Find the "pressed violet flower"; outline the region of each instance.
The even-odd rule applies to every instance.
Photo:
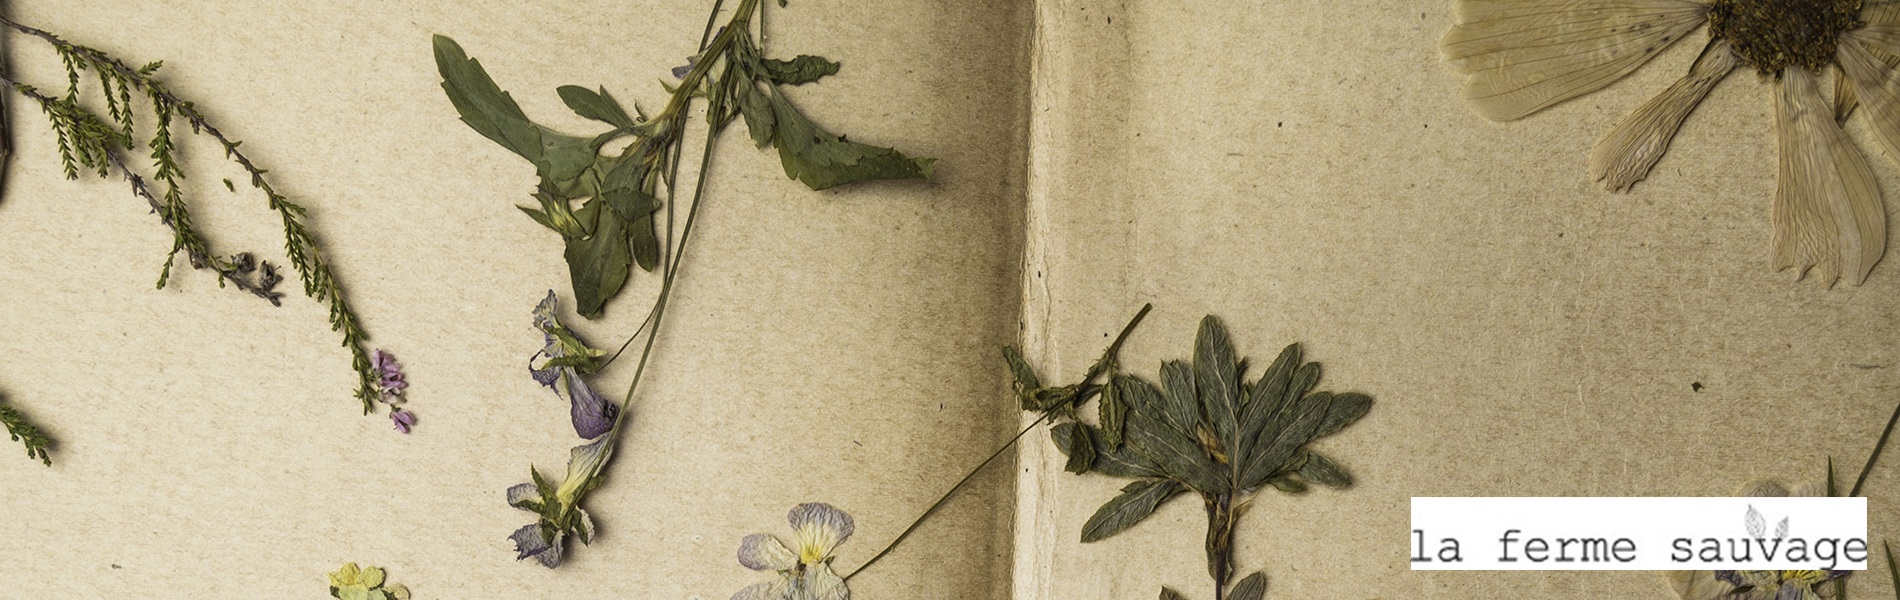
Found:
[[[383,569],[376,567],[360,568],[354,563],[347,563],[337,572],[329,574],[330,590],[333,597],[342,600],[410,600],[410,591],[403,584],[386,582],[386,575]]]
[[[415,423],[415,417],[413,413],[399,408],[391,410],[390,416],[394,424],[396,430],[406,434],[410,432]]]
[[[1710,39],[1687,75],[1623,119],[1597,144],[1589,160],[1590,175],[1612,191],[1625,191],[1649,174],[1690,112],[1730,72],[1746,64],[1771,86],[1780,164],[1772,215],[1772,266],[1777,270],[1795,268],[1798,279],[1814,268],[1823,286],[1842,278],[1858,286],[1884,254],[1886,241],[1885,209],[1871,167],[1839,125],[1858,104],[1889,156],[1900,160],[1900,75],[1892,58],[1900,55],[1900,10],[1891,4],[1870,4],[1864,13],[1859,0],[1457,0],[1460,23],[1446,35],[1441,45],[1445,61],[1472,75],[1462,96],[1483,115],[1494,120],[1512,120],[1611,84],[1706,22]],[[1840,68],[1834,104],[1823,97],[1817,81],[1830,64]]]
[[[559,304],[556,296],[551,289],[548,296],[536,306],[533,324],[544,333],[545,345],[530,361],[530,371],[535,380],[556,391],[557,396],[565,395],[570,402],[571,418],[578,436],[587,439],[595,438],[609,431],[618,417],[619,407],[598,394],[579,376],[582,371],[590,372],[598,367],[597,359],[607,353],[588,346],[556,319],[555,314]],[[533,366],[533,359],[544,356],[549,359],[539,368]]]
[[[849,600],[849,591],[843,579],[831,570],[832,551],[852,534],[854,527],[852,518],[847,513],[823,503],[808,503],[797,506],[788,513],[788,520],[794,529],[797,550],[790,550],[777,538],[769,534],[754,534],[743,539],[737,555],[739,561],[743,566],[756,571],[776,571],[779,577],[775,580],[747,587],[734,595],[731,600]]]
[[[558,567],[563,557],[563,543],[570,533],[587,545],[594,539],[594,527],[590,516],[577,505],[582,496],[600,484],[599,471],[611,454],[611,436],[604,435],[590,443],[572,449],[567,475],[558,486],[549,484],[537,470],[531,468],[532,483],[520,484],[507,489],[507,500],[510,506],[540,515],[538,521],[516,530],[509,538],[515,543],[519,561],[532,557],[548,568]]]

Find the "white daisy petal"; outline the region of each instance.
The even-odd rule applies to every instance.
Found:
[[[1562,101],[1601,88],[1629,73],[1706,20],[1710,5],[1689,0],[1624,0],[1613,3],[1592,3],[1569,0],[1460,0],[1457,4],[1461,22],[1441,40],[1442,55],[1451,65],[1474,74],[1464,90],[1464,98],[1486,117],[1497,120],[1513,120]]]
[[[1613,191],[1623,191],[1642,179],[1662,156],[1685,119],[1718,83],[1741,62],[1726,40],[1715,40],[1706,47],[1686,76],[1627,116],[1598,143],[1590,156],[1589,169],[1592,178]]]
[[[1830,286],[1842,276],[1857,286],[1885,252],[1885,211],[1870,167],[1833,118],[1833,110],[1820,95],[1812,75],[1799,66],[1785,68],[1778,86],[1774,85],[1780,170],[1772,218],[1775,232],[1773,266],[1778,270],[1794,266],[1801,275],[1811,267],[1818,267],[1822,283]]]
[[[776,538],[768,534],[753,534],[744,538],[737,554],[738,559],[741,564],[752,570],[769,570],[782,571],[794,569],[797,565],[797,557]]]
[[[1839,45],[1838,57],[1843,73],[1847,76],[1836,80],[1852,80],[1855,98],[1866,109],[1863,115],[1872,125],[1889,158],[1900,161],[1900,72],[1851,34],[1844,37]]]
[[[848,538],[854,531],[853,519],[845,512],[823,503],[808,503],[797,506],[788,513],[788,520],[794,529],[797,540],[799,560],[806,564],[814,564],[829,556],[834,548]]]

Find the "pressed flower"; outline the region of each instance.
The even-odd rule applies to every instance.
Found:
[[[1798,570],[1766,571],[1701,570],[1697,571],[1663,571],[1674,590],[1684,600],[1818,600],[1822,597],[1813,587],[1818,584],[1849,574],[1842,570]],[[1751,483],[1739,495],[1751,497],[1818,497],[1824,495],[1825,488],[1820,484],[1807,484],[1790,491],[1776,483],[1763,481]]]
[[[391,410],[390,416],[394,424],[396,430],[406,434],[410,433],[415,423],[415,417],[413,413],[399,408]]]
[[[1772,214],[1772,266],[1777,270],[1796,268],[1797,280],[1814,268],[1824,286],[1843,278],[1858,286],[1884,254],[1886,241],[1885,208],[1870,166],[1839,125],[1859,105],[1890,157],[1900,158],[1900,7],[1871,3],[1864,13],[1859,0],[1458,0],[1460,23],[1446,35],[1441,46],[1445,61],[1472,74],[1463,97],[1488,119],[1512,120],[1611,84],[1706,22],[1710,39],[1686,76],[1628,115],[1597,144],[1588,162],[1591,176],[1612,191],[1624,191],[1647,176],[1687,117],[1726,74],[1745,64],[1772,86],[1780,167]],[[1832,105],[1823,97],[1816,80],[1829,64],[1841,68]]]
[[[849,591],[843,579],[830,569],[833,550],[853,533],[853,519],[847,513],[823,503],[808,503],[797,506],[788,513],[788,520],[793,527],[797,550],[788,549],[779,539],[769,534],[754,534],[743,539],[736,557],[743,566],[756,571],[776,571],[778,579],[747,587],[734,595],[732,600],[849,600]]]
[[[386,582],[386,575],[383,569],[376,567],[360,568],[354,563],[347,563],[337,572],[329,575],[331,595],[340,600],[409,600],[410,591],[402,584]]]
[[[619,414],[619,407],[598,394],[580,376],[580,371],[597,369],[596,358],[606,355],[604,351],[589,347],[558,321],[555,315],[559,303],[552,290],[537,306],[534,313],[534,325],[544,333],[545,345],[534,358],[546,356],[549,360],[538,368],[533,366],[532,357],[529,370],[536,381],[555,390],[558,396],[565,395],[569,401],[572,422],[578,436],[588,439],[598,437],[611,429]]]

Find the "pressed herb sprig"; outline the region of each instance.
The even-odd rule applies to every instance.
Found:
[[[277,213],[285,232],[285,254],[300,276],[307,296],[329,305],[331,329],[340,332],[360,381],[356,394],[368,415],[380,393],[365,346],[367,336],[347,301],[346,293],[305,223],[306,210],[277,191],[264,176],[268,174],[239,149],[241,142],[230,139],[190,102],[168,87],[156,75],[163,62],[153,62],[136,68],[98,49],[67,42],[54,34],[0,17],[0,25],[50,44],[63,62],[67,76],[65,92],[57,97],[1,74],[0,80],[41,107],[56,135],[66,176],[77,180],[82,169],[104,178],[115,168],[122,172],[135,194],[149,203],[162,222],[174,232],[174,242],[155,285],[162,289],[169,280],[172,264],[181,251],[193,268],[214,270],[221,287],[227,283],[277,305],[282,294],[273,290],[281,279],[268,262],[257,263],[249,252],[224,257],[213,252],[210,244],[195,228],[179,182],[187,176],[177,161],[173,120],[182,119],[194,133],[209,136],[221,145],[226,157],[249,173],[252,186],[265,194],[268,206]],[[146,142],[154,168],[152,179],[164,188],[156,194],[143,177],[127,165],[118,153],[134,149],[138,123],[134,92],[152,107],[152,137]],[[107,112],[105,119],[80,106],[83,72],[90,72],[97,80]]]
[[[1299,344],[1288,345],[1258,381],[1244,383],[1242,367],[1224,326],[1211,315],[1201,321],[1192,362],[1170,361],[1161,365],[1159,386],[1121,372],[1110,351],[1079,385],[1045,388],[1015,350],[1006,348],[1024,410],[1071,416],[1050,430],[1055,445],[1068,456],[1066,470],[1136,479],[1102,507],[1082,527],[1081,542],[1104,540],[1143,521],[1164,502],[1189,491],[1200,495],[1209,519],[1205,548],[1216,599],[1260,600],[1265,590],[1265,574],[1257,571],[1230,586],[1234,533],[1240,517],[1257,492],[1269,487],[1291,494],[1305,493],[1308,481],[1338,488],[1351,485],[1351,477],[1331,459],[1305,447],[1309,442],[1341,430],[1366,414],[1373,400],[1364,394],[1312,391],[1321,375],[1318,363],[1302,363]],[[1072,420],[1073,409],[1093,395],[1100,395],[1098,426]],[[1093,386],[1090,381],[1103,372],[1110,376],[1107,386]],[[1164,587],[1162,599],[1185,597]]]
[[[3,425],[12,441],[24,444],[29,459],[37,458],[50,468],[50,458],[47,451],[55,442],[42,432],[13,407],[0,403],[0,425]],[[0,398],[0,402],[4,402],[4,398]]]
[[[700,50],[685,68],[675,70],[678,86],[661,84],[671,96],[662,110],[651,117],[637,107],[631,114],[603,87],[562,86],[555,91],[578,115],[610,127],[592,136],[574,136],[534,123],[473,57],[448,36],[434,36],[433,47],[444,91],[464,122],[479,133],[531,162],[539,175],[532,206],[518,206],[528,217],[561,235],[578,314],[592,319],[602,315],[607,301],[622,289],[632,267],[661,270],[661,287],[646,320],[621,349],[644,334],[647,338],[626,397],[630,401],[643,378],[702,201],[714,146],[730,123],[742,117],[756,145],[777,147],[786,174],[815,190],[864,180],[923,178],[930,174],[934,160],[908,157],[892,149],[850,142],[813,124],[780,93],[777,86],[809,83],[838,71],[839,63],[809,55],[786,61],[765,58],[760,43],[765,5],[757,0],[741,0],[724,27],[713,33],[723,2],[715,2],[700,40]],[[511,506],[539,514],[538,521],[512,534],[520,560],[531,556],[550,569],[560,564],[566,537],[593,542],[592,520],[579,504],[596,486],[628,411],[594,392],[582,377],[603,368],[614,359],[583,344],[556,320],[553,295],[537,310],[536,325],[547,335],[546,363],[531,369],[538,380],[569,400],[577,435],[589,442],[572,450],[567,476],[556,485],[533,470],[530,482],[511,487],[506,497]],[[694,99],[705,100],[707,130],[698,174],[676,242],[673,235],[680,188],[677,179]],[[616,154],[600,153],[608,143],[631,137],[632,141]],[[656,230],[663,214],[665,243]]]

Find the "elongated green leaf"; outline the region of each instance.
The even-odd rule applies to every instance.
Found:
[[[1275,478],[1269,481],[1270,485],[1282,492],[1290,494],[1302,494],[1308,490],[1308,486],[1304,483],[1296,479],[1284,475]]]
[[[1159,600],[1188,600],[1184,595],[1169,588],[1163,586],[1160,593]]]
[[[1096,458],[1096,444],[1085,427],[1071,428],[1068,460],[1065,466],[1066,471],[1078,474],[1086,473],[1092,469]]]
[[[489,76],[478,60],[468,57],[460,45],[446,36],[436,35],[433,39],[433,49],[439,72],[444,80],[441,85],[464,122],[484,136],[532,161],[538,159],[541,145],[538,129],[532,124],[507,92],[501,90]]]
[[[613,211],[625,221],[633,221],[649,215],[659,209],[661,204],[658,199],[639,190],[624,187],[601,191],[601,197]]]
[[[1115,374],[1104,388],[1098,405],[1099,419],[1102,429],[1105,444],[1108,449],[1114,449],[1121,446],[1128,407],[1124,398],[1124,390],[1130,385],[1125,376]]]
[[[1282,414],[1295,405],[1298,400],[1304,398],[1316,385],[1322,374],[1320,363],[1310,362],[1301,365],[1295,372],[1287,388],[1283,393],[1280,413]]]
[[[606,301],[620,290],[628,277],[631,261],[625,223],[613,210],[601,211],[596,208],[598,223],[592,235],[582,239],[569,239],[564,254],[569,267],[578,312],[586,318],[598,318]],[[591,200],[587,205],[596,206],[603,200]]]
[[[1343,393],[1334,395],[1325,415],[1312,434],[1313,440],[1336,432],[1364,416],[1369,410],[1373,400],[1368,396],[1356,393]]]
[[[1107,538],[1127,529],[1149,516],[1161,503],[1187,490],[1179,482],[1168,480],[1144,480],[1134,482],[1123,488],[1123,493],[1105,504],[1082,527],[1081,542],[1088,543]]]
[[[1096,458],[1093,464],[1093,471],[1108,476],[1137,478],[1142,477],[1158,478],[1166,476],[1159,466],[1128,445],[1112,450],[1103,445],[1102,434],[1093,427],[1073,422],[1066,422],[1052,428],[1052,438],[1060,451],[1067,455],[1074,451],[1071,446],[1075,439],[1069,429],[1076,428],[1089,432],[1091,441],[1096,445]]]
[[[1213,315],[1207,315],[1201,322],[1197,336],[1193,365],[1194,377],[1205,413],[1215,433],[1225,447],[1231,450],[1238,447],[1237,440],[1242,403],[1239,390],[1238,367],[1233,346],[1225,328]]]
[[[935,160],[927,158],[910,158],[895,150],[847,141],[818,127],[801,114],[790,102],[773,90],[771,96],[775,125],[775,141],[787,176],[802,182],[815,191],[864,180],[925,178],[930,176]]]
[[[1887,564],[1897,598],[1900,598],[1900,566],[1896,566],[1896,562],[1889,543],[1883,539],[1883,548],[1885,552]]]
[[[567,106],[582,117],[602,122],[622,128],[632,128],[636,123],[611,96],[603,86],[597,92],[578,86],[568,85],[557,88],[557,92]]]
[[[1266,578],[1263,572],[1255,572],[1237,583],[1226,596],[1229,600],[1262,600],[1266,587]]]
[[[658,266],[659,254],[659,241],[655,231],[656,225],[653,214],[649,214],[629,223],[626,235],[628,241],[631,246],[635,262],[642,270],[651,272]]]
[[[1300,361],[1300,349],[1297,343],[1286,346],[1247,395],[1240,418],[1241,428],[1233,455],[1244,458],[1252,453],[1254,443],[1261,431],[1280,410],[1285,391],[1291,382],[1293,372],[1298,368]]]
[[[1195,433],[1202,420],[1200,403],[1192,369],[1189,365],[1181,361],[1167,361],[1161,367],[1162,382],[1165,393],[1165,414],[1168,424],[1192,439]]]
[[[816,81],[825,76],[836,74],[840,68],[840,64],[818,56],[800,55],[790,61],[784,61],[773,59],[766,59],[761,62],[766,77],[776,84],[797,85]]]
[[[1196,441],[1136,410],[1130,418],[1126,435],[1127,441],[1144,456],[1156,463],[1168,476],[1181,481],[1199,492],[1211,494],[1227,493],[1230,487],[1224,470],[1217,466]]]
[[[1041,387],[1039,379],[1032,368],[1028,365],[1018,350],[1012,346],[1002,346],[1002,353],[1016,380],[1015,387],[1018,393],[1024,400],[1023,409],[1028,410],[1035,408],[1028,400],[1033,397],[1032,393]]]
[[[1256,442],[1254,455],[1249,457],[1241,467],[1240,488],[1245,489],[1258,486],[1276,473],[1288,468],[1301,446],[1311,439],[1311,434],[1323,418],[1332,396],[1325,392],[1318,392],[1307,396],[1296,403],[1285,419],[1268,426]]]
[[[1334,462],[1322,455],[1308,451],[1305,456],[1306,460],[1303,465],[1299,468],[1298,473],[1303,479],[1336,488],[1343,488],[1351,485],[1352,481],[1349,475]]]

